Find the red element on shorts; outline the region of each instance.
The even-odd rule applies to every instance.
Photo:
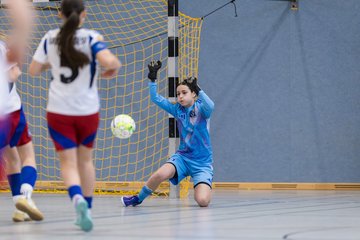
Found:
[[[2,157],[2,153],[1,151],[3,150],[0,150],[0,181],[4,181],[6,178],[6,171],[5,167],[6,167],[5,161]]]
[[[9,122],[7,116],[5,117],[0,117],[0,150],[6,146],[8,141],[7,141],[9,129]],[[0,158],[1,156],[1,150],[0,152]]]
[[[10,130],[8,137],[8,143],[10,147],[21,146],[26,144],[30,142],[32,139],[30,132],[29,132],[27,123],[22,107],[20,110],[13,112],[8,115]]]
[[[57,151],[71,148],[78,147],[80,144],[91,148],[93,147],[97,131],[99,124],[99,113],[94,114],[85,116],[72,116],[64,115],[48,112],[47,115],[47,119],[50,135],[53,140],[55,147]]]

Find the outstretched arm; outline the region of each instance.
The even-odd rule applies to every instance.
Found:
[[[158,106],[167,112],[174,116],[175,116],[176,111],[175,110],[175,105],[172,103],[167,99],[157,93],[157,86],[156,82],[149,82],[150,96],[151,100]]]
[[[104,49],[98,53],[96,57],[99,62],[101,66],[101,67],[105,68],[105,70],[101,75],[102,77],[109,78],[116,76],[116,75],[118,71],[121,66],[121,64],[118,58],[108,49]]]
[[[104,39],[102,35],[98,34],[94,39],[91,44],[92,44],[91,48],[94,55],[96,55],[96,58],[100,65],[104,70],[101,74],[102,77],[109,78],[116,76],[118,71],[122,65],[118,58],[109,50],[104,42]]]
[[[200,90],[198,96],[199,101],[200,105],[201,112],[204,117],[209,119],[214,109],[214,103],[207,95],[203,90]]]
[[[153,102],[161,108],[174,116],[176,112],[175,108],[176,108],[174,104],[173,104],[167,99],[157,93],[157,82],[156,84],[157,74],[158,70],[160,69],[162,65],[161,61],[152,61],[148,66],[149,70],[148,77],[150,80],[149,85],[150,93],[150,97]]]
[[[200,105],[200,111],[205,118],[210,118],[214,108],[214,103],[200,87],[198,83],[198,81],[196,77],[191,77],[185,80],[186,81],[190,84],[191,88],[197,94],[198,98],[198,102]]]

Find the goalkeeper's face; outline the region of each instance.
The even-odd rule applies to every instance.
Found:
[[[193,105],[195,101],[196,95],[194,91],[193,93],[187,85],[180,84],[177,88],[177,100],[181,105],[185,107],[189,107]]]

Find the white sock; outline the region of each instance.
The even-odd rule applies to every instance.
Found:
[[[72,199],[72,204],[73,202],[74,207],[76,207],[79,200],[81,200],[85,201],[85,200],[82,195],[78,194],[77,194],[75,195],[74,195]]]
[[[30,199],[33,191],[33,187],[30,184],[24,183],[21,185],[20,192],[28,199]]]
[[[17,196],[13,196],[13,198],[12,198],[14,203],[16,204],[16,202],[20,199],[25,197],[22,195],[15,195]]]

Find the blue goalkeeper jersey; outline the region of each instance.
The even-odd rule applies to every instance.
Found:
[[[192,106],[188,108],[182,106],[178,103],[172,103],[167,99],[157,93],[157,84],[153,82],[149,82],[151,100],[157,105],[172,115],[177,121],[178,130],[180,135],[180,144],[177,153],[180,154],[196,164],[212,163],[212,150],[209,132],[210,118],[214,108],[214,102],[201,90],[199,93],[198,98]]]

